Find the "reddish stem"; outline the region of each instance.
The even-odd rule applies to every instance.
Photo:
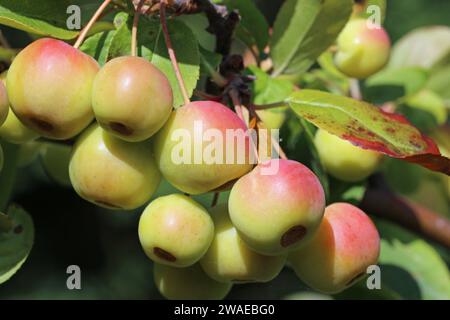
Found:
[[[189,96],[178,64],[175,52],[173,48],[169,33],[167,26],[166,11],[167,0],[162,0],[160,4],[160,18],[163,32],[170,59],[176,75],[183,97],[185,104],[189,104],[190,102]]]
[[[137,32],[139,20],[140,15],[142,7],[144,4],[146,0],[140,0],[140,1],[137,6],[136,9],[134,16],[132,29],[131,46],[131,55],[133,56],[137,56]]]
[[[100,6],[90,20],[87,25],[83,28],[78,37],[74,45],[72,46],[75,48],[79,48],[83,42],[87,35],[89,31],[97,20],[98,20],[102,13],[109,4],[110,4],[111,0],[105,0]]]

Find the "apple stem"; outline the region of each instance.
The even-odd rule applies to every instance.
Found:
[[[353,79],[353,78],[349,80],[350,84],[350,94],[352,98],[358,100],[362,100],[362,95],[360,86],[359,81],[358,79]]]
[[[73,47],[77,49],[80,47],[87,35],[87,34],[97,20],[98,20],[102,13],[112,0],[105,0],[100,6],[92,17],[87,24],[82,30],[79,35]]]
[[[243,114],[243,110],[241,110],[245,107],[242,105],[240,100],[239,95],[236,89],[232,89],[229,91],[229,95],[232,101],[235,111],[238,116],[245,124],[248,129],[248,125],[246,120]],[[251,142],[254,155],[256,157],[258,164],[259,162],[259,158],[258,149],[256,145],[254,143],[253,139],[251,139]]]
[[[161,0],[160,7],[160,19],[165,40],[169,55],[173,67],[182,93],[185,104],[189,104],[190,100],[179,66],[177,60],[175,52],[173,48],[168,29],[167,24],[166,14],[166,10],[167,0]]]
[[[141,14],[141,10],[146,0],[141,0],[138,4],[135,11],[134,16],[132,29],[131,44],[131,55],[133,56],[137,56],[137,32],[140,14]]]

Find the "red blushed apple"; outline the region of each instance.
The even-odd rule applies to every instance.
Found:
[[[191,194],[201,194],[220,187],[225,184],[240,177],[252,169],[250,158],[250,140],[245,124],[237,115],[224,105],[213,101],[196,101],[188,104],[174,111],[164,126],[155,137],[154,144],[155,157],[161,172],[167,181],[183,192]]]
[[[115,58],[106,63],[97,75],[94,81],[93,92],[93,108],[96,119],[104,129],[124,140],[133,142],[147,140],[162,127],[169,117],[173,107],[173,98],[172,91],[169,81],[163,73],[144,58],[128,56]]]
[[[388,35],[382,26],[369,25],[369,21],[365,19],[354,19],[349,22],[338,37],[337,44],[338,50],[335,56],[335,62],[337,67],[345,74],[350,77],[361,79],[366,78],[382,69],[389,59],[391,43]]]
[[[20,52],[14,60],[8,72],[7,79],[7,89],[11,107],[21,122],[46,137],[56,139],[65,139],[73,137],[84,129],[93,119],[91,100],[93,80],[99,69],[98,63],[92,58],[62,41],[48,38],[44,38],[33,42]]]
[[[321,222],[325,205],[324,191],[318,179],[313,172],[299,162],[288,160],[273,159],[257,166],[253,171],[239,179],[232,189],[229,200],[230,217],[240,236],[250,248],[262,254],[271,255],[280,255],[296,249],[310,239]],[[264,170],[273,167],[273,172]]]
[[[352,285],[357,281],[364,277],[369,266],[377,263],[380,249],[380,238],[377,230],[369,217],[360,209],[350,204],[344,203],[335,203],[326,208],[323,220],[317,232],[308,244],[288,256],[290,264],[300,279],[313,289],[325,293],[337,293]]]

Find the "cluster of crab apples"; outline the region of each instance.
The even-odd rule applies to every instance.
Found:
[[[213,101],[195,101],[174,110],[172,89],[167,78],[159,69],[143,58],[130,56],[114,58],[101,67],[93,58],[59,40],[44,38],[32,43],[19,53],[0,82],[0,138],[10,143],[23,144],[41,137],[54,140],[76,139],[68,160],[70,183],[81,197],[97,205],[111,209],[130,210],[147,205],[141,216],[138,229],[140,242],[147,256],[154,261],[154,280],[162,295],[171,299],[220,299],[225,297],[235,283],[267,282],[275,278],[285,266],[291,267],[302,281],[315,290],[330,293],[342,291],[365,275],[367,267],[377,262],[379,251],[379,235],[370,218],[355,206],[344,203],[326,204],[322,185],[314,173],[304,165],[296,161],[283,159],[270,159],[255,165],[249,162],[230,163],[225,160],[226,153],[233,149],[226,140],[223,146],[223,163],[174,163],[173,151],[176,146],[174,135],[179,130],[195,136],[197,130],[194,123],[200,121],[204,130],[213,129],[225,136],[227,130],[234,130],[247,147],[250,142],[246,133],[247,126],[229,107]],[[388,56],[380,54],[369,60],[367,51],[387,52],[389,46],[384,35],[367,31],[360,21],[350,22],[337,42],[341,49],[336,56],[336,65],[344,72],[354,77],[365,77],[385,64]],[[354,181],[364,179],[376,169],[380,156],[376,153],[360,149],[319,129],[315,141],[320,156],[329,173],[341,180]],[[189,196],[227,189],[232,189],[227,203],[206,209]],[[151,200],[160,183],[163,178],[181,192]],[[361,29],[371,37],[368,50],[364,42],[354,39],[360,37]],[[278,169],[269,173],[264,170],[272,166]],[[208,148],[204,141],[200,149]]]

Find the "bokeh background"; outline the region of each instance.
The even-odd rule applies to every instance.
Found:
[[[80,199],[72,189],[59,186],[48,179],[38,159],[31,164],[21,169],[18,177],[15,201],[25,208],[33,217],[36,232],[34,246],[28,259],[21,269],[8,281],[0,286],[0,299],[162,299],[153,284],[152,273],[152,263],[146,257],[140,247],[137,232],[139,210],[131,213],[113,212],[98,208]],[[243,299],[303,299],[314,298],[327,299],[399,298],[395,294],[389,295],[388,290],[379,291],[368,291],[362,283],[332,298],[311,292],[301,284],[290,269],[286,268],[273,282],[266,284],[252,284],[235,286],[228,298]],[[450,1],[436,0],[388,0],[387,16],[385,26],[394,42],[412,29],[429,25],[450,25]],[[401,292],[404,299],[420,299],[425,297],[425,289],[415,282],[411,275],[392,266],[383,266],[382,276],[395,277],[397,285],[396,292]],[[82,273],[82,290],[69,291],[66,287],[66,267],[74,264],[80,266]],[[25,33],[2,27],[1,29],[13,47],[24,47],[31,39]],[[255,0],[270,21],[273,20],[281,1]],[[436,247],[448,265],[450,253],[445,249]],[[398,229],[404,240],[413,239],[414,235]],[[210,196],[205,196],[202,200],[209,204]]]

